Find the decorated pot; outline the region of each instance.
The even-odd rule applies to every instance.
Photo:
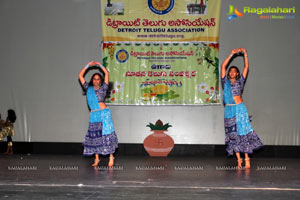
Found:
[[[168,155],[172,150],[174,146],[174,140],[168,135],[164,133],[167,130],[153,130],[152,129],[153,133],[145,138],[144,143],[144,147],[148,154],[152,157],[167,157]]]

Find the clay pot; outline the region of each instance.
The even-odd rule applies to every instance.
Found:
[[[145,138],[144,143],[144,147],[148,154],[152,157],[167,157],[168,155],[172,150],[174,146],[174,140],[168,135],[164,133],[167,130],[153,130],[152,129],[153,133]]]

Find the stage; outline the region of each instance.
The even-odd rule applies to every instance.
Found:
[[[98,168],[90,167],[93,161],[92,157],[84,157],[78,154],[71,155],[51,154],[16,154],[11,156],[5,155],[0,155],[0,199],[7,199],[258,199],[300,199],[300,179],[299,158],[251,158],[251,170],[235,169],[236,162],[235,158],[220,157],[178,156],[172,156],[165,158],[158,158],[146,156],[116,156],[114,169],[107,169],[108,158],[103,158]]]

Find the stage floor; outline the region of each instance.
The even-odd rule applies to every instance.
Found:
[[[128,199],[132,200],[137,199],[246,199],[300,199],[300,159],[258,158],[251,158],[251,170],[239,170],[235,168],[235,158],[217,157],[180,157],[156,158],[145,156],[120,156],[115,158],[115,166],[112,170],[106,167],[109,158],[102,159],[99,168],[90,167],[93,161],[92,157],[83,157],[79,155],[24,155],[18,154],[12,156],[0,155],[0,199]]]

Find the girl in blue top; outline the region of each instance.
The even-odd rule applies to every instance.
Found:
[[[225,60],[222,65],[221,70],[221,74],[223,90],[223,99],[225,106],[224,118],[225,130],[225,138],[226,150],[230,156],[235,153],[238,163],[238,168],[242,168],[243,161],[240,154],[241,153],[245,154],[245,168],[250,168],[250,161],[249,154],[252,154],[254,150],[260,149],[263,145],[259,138],[251,126],[246,107],[243,101],[242,96],[245,80],[247,76],[249,68],[248,56],[246,50],[242,48],[238,49],[233,49],[231,53]],[[226,68],[232,57],[232,56],[236,54],[243,54],[244,58],[244,68],[241,75],[238,68],[234,66],[230,66],[226,77]]]
[[[99,155],[109,155],[109,161],[108,166],[112,167],[114,163],[114,153],[118,146],[118,140],[114,128],[111,115],[111,112],[104,102],[108,87],[109,81],[109,73],[106,68],[102,66],[100,62],[92,61],[87,64],[80,72],[78,76],[81,83],[86,91],[86,95],[88,104],[90,109],[89,126],[83,143],[84,149],[83,155],[88,156],[95,155],[95,159],[92,165],[94,167],[98,166],[100,160]],[[84,75],[87,69],[92,66],[97,66],[101,68],[104,73],[104,82],[100,73],[94,73],[89,83],[85,82]]]

